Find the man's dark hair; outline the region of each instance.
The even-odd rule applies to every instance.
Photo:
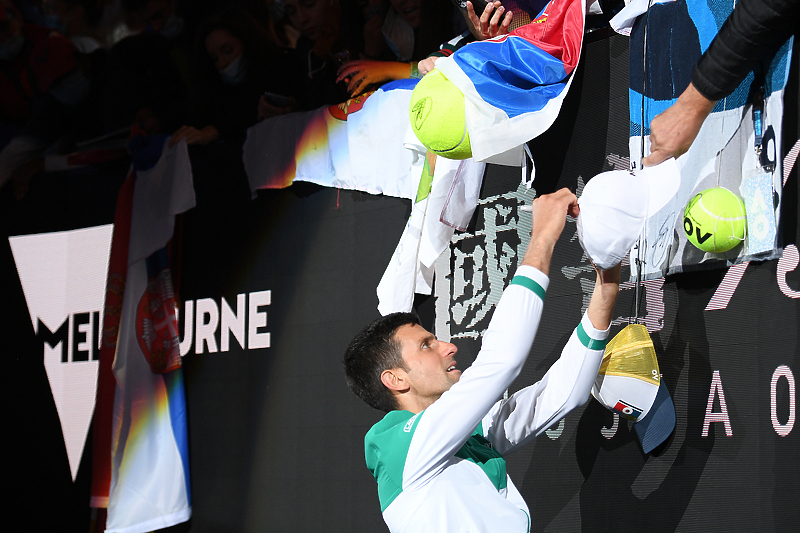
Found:
[[[400,344],[394,337],[398,328],[405,325],[417,325],[421,323],[415,314],[398,312],[383,317],[375,321],[365,328],[352,340],[345,353],[343,360],[347,383],[351,390],[368,405],[384,412],[395,410],[399,407],[391,391],[384,386],[381,380],[381,373],[385,370],[396,368],[406,369],[402,356]]]

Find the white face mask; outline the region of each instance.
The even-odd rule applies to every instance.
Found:
[[[237,85],[244,80],[247,72],[247,66],[242,54],[229,64],[228,66],[223,69],[218,71],[224,83],[230,85]]]
[[[21,33],[10,38],[6,41],[0,44],[0,60],[7,60],[16,57],[22,49],[24,44],[24,38]]]

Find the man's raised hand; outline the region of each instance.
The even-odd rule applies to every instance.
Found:
[[[531,239],[527,250],[523,259],[522,264],[533,266],[546,274],[548,273],[553,249],[565,225],[567,215],[577,217],[580,211],[576,196],[568,189],[564,188],[551,194],[541,196],[535,199],[532,206],[532,215],[533,219]]]
[[[468,1],[466,3],[467,14],[475,29],[479,34],[479,39],[484,40],[493,38],[499,35],[508,34],[513,15],[511,11],[504,14],[505,10],[500,1],[489,1],[479,19],[474,9],[472,2]]]

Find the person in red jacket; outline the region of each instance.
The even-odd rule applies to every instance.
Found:
[[[21,128],[30,116],[33,99],[47,93],[52,84],[75,68],[75,61],[56,61],[57,57],[69,58],[76,50],[69,40],[50,28],[24,23],[19,13],[9,0],[0,0],[0,124],[14,128]]]

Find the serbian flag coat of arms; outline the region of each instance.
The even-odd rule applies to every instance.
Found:
[[[505,35],[488,40],[470,43],[448,57],[437,60],[436,66],[465,96],[465,118],[475,160],[522,167],[524,154],[522,145],[546,131],[556,119],[580,58],[585,24],[585,0],[551,0],[535,19]]]

